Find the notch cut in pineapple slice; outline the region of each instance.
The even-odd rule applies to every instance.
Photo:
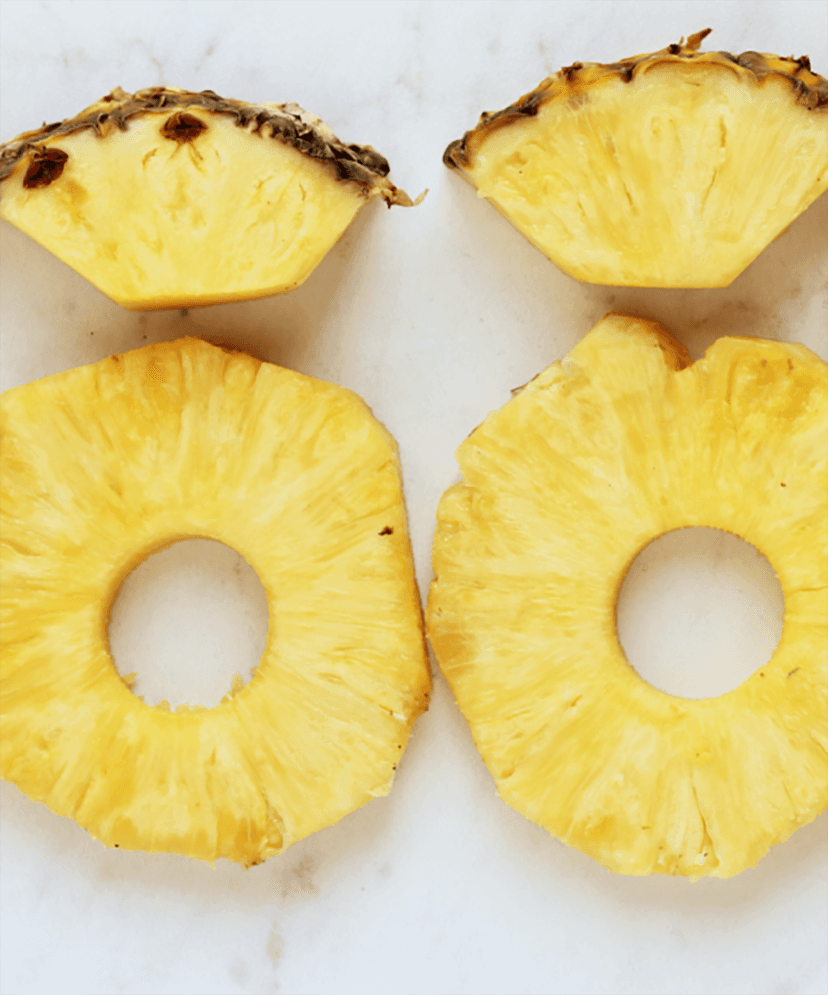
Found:
[[[0,520],[1,530],[0,773],[33,799],[76,821],[108,846],[256,864],[388,790],[416,717],[426,708],[430,682],[394,441],[359,398],[347,390],[191,338],[140,349],[7,391],[0,400]],[[132,693],[113,665],[106,636],[107,614],[123,578],[147,555],[180,538],[214,538],[239,551],[257,572],[267,592],[271,622],[264,654],[251,681],[209,711],[150,707]]]
[[[376,196],[388,204],[411,205],[411,200],[388,180],[389,163],[369,146],[345,145],[318,118],[294,104],[252,104],[221,98],[213,93],[157,87],[130,94],[118,89],[71,119],[22,135],[0,148],[0,215],[47,248],[115,301],[130,309],[178,308],[263,297],[296,289],[340,238],[361,207]]]
[[[443,157],[564,273],[587,283],[632,286],[697,288],[728,286],[770,242],[782,233],[828,186],[828,81],[812,72],[807,57],[797,59],[757,53],[698,52],[706,31],[660,51],[611,64],[577,63],[562,70],[502,111],[483,114],[477,126],[447,148]]]
[[[427,634],[503,800],[565,842],[620,873],[729,877],[754,864],[767,850],[824,810],[828,798],[828,366],[801,345],[722,337],[694,364],[683,347],[656,323],[613,314],[606,316],[563,361],[554,363],[472,433],[457,451],[463,479],[441,498],[433,552],[434,576],[427,612]],[[708,526],[741,536],[765,554],[778,575],[786,603],[782,638],[770,661],[734,690],[715,698],[692,700],[667,695],[646,683],[629,665],[618,642],[614,612],[621,583],[638,552],[661,534],[691,526]]]

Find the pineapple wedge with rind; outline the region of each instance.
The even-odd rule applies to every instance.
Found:
[[[828,794],[828,366],[803,346],[762,340],[722,337],[694,364],[681,344],[655,323],[610,313],[560,362],[554,363],[472,433],[457,451],[463,480],[441,499],[433,552],[434,578],[426,615],[427,635],[503,800],[562,840],[619,873],[729,877],[755,864],[765,852],[826,808]],[[616,635],[615,608],[621,583],[638,552],[657,536],[689,526],[713,527],[741,536],[762,552],[776,569],[786,602],[782,638],[771,660],[737,688],[716,698],[693,700],[671,696],[647,684],[627,662]]]
[[[807,56],[797,59],[757,53],[698,52],[707,30],[657,52],[609,64],[575,63],[543,81],[536,89],[498,113],[483,113],[477,126],[447,148],[443,157],[563,272],[583,282],[610,285],[695,288],[728,286],[770,242],[782,233],[828,186],[828,82],[812,71]]]
[[[222,98],[213,93],[156,87],[129,94],[119,88],[73,118],[29,132],[0,147],[0,216],[24,231],[119,304],[131,309],[179,308],[261,297],[291,291],[306,279],[368,201],[378,196],[388,204],[411,205],[411,200],[388,180],[389,163],[370,147],[342,143],[321,120],[294,104],[253,104]]]
[[[426,708],[430,681],[394,440],[351,391],[192,338],[142,348],[10,390],[0,398],[0,550],[3,581],[0,591],[0,773],[33,799],[74,820],[109,847],[174,852],[212,862],[221,856],[249,867],[387,791],[416,717]],[[196,536],[214,538],[238,550],[256,570],[267,592],[271,620],[265,651],[251,680],[209,711],[147,706],[130,690],[113,665],[106,634],[108,612],[123,579],[145,556],[179,539]]]

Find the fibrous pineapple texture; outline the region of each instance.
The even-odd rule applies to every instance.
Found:
[[[345,145],[316,117],[294,104],[250,104],[218,97],[215,93],[157,87],[129,94],[119,88],[73,118],[29,132],[0,147],[0,216],[30,235],[118,303],[132,309],[182,307],[255,298],[289,291],[300,285],[342,235],[361,207],[377,195],[391,204],[411,205],[410,199],[388,181],[389,163],[369,146]]]
[[[457,452],[464,481],[447,491],[439,506],[426,632],[503,799],[567,843],[620,873],[727,877],[738,873],[825,808],[828,792],[828,367],[802,345],[722,337],[701,360],[691,364],[685,348],[654,322],[608,314],[562,362],[556,362],[472,433]],[[669,696],[646,683],[629,665],[617,639],[614,610],[622,580],[640,549],[665,532],[692,526],[708,526],[741,536],[763,552],[778,573],[786,604],[782,638],[770,662],[737,688],[717,698],[694,700]]]
[[[426,706],[430,683],[394,441],[354,393],[192,338],[140,349],[8,391],[1,400],[2,650],[0,654],[0,773],[31,797],[81,824],[108,846],[180,853],[210,861],[223,857],[252,866],[387,791],[414,721]],[[271,622],[265,652],[250,682],[211,710],[147,706],[129,690],[112,663],[106,635],[108,612],[124,577],[147,555],[183,537],[214,538],[238,550],[257,571],[267,592]]]
[[[483,113],[476,128],[446,148],[444,163],[458,170],[539,249],[568,275],[588,283],[659,287],[717,287],[729,285],[759,253],[825,190],[828,183],[828,81],[812,72],[808,58],[781,58],[771,54],[697,51],[708,30],[658,52],[609,64],[575,63],[542,82],[539,87],[499,113]]]

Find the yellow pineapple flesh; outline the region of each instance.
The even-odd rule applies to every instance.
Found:
[[[388,162],[369,146],[345,145],[318,118],[294,104],[252,104],[221,98],[210,91],[198,93],[158,87],[130,94],[118,89],[71,119],[22,135],[0,148],[0,216],[36,240],[121,305],[133,309],[184,307],[255,298],[290,291],[302,283],[344,232],[362,206],[376,196],[391,204],[411,205],[410,199],[387,180]]]
[[[767,850],[825,809],[828,798],[828,366],[801,345],[739,338],[720,338],[701,360],[691,364],[685,348],[655,323],[610,313],[561,361],[553,364],[471,434],[457,452],[464,481],[447,490],[439,507],[426,631],[503,800],[565,841],[619,873],[731,876],[754,864]],[[719,697],[695,700],[669,696],[646,683],[627,662],[616,634],[615,607],[621,583],[637,553],[656,537],[689,526],[708,526],[741,536],[763,552],[777,572],[786,602],[782,638],[770,661],[734,690]]]
[[[0,398],[0,546],[2,575],[0,633],[0,773],[32,798],[75,820],[108,846],[180,853],[208,861],[223,857],[252,866],[387,791],[414,721],[427,705],[430,682],[394,440],[352,392],[191,338],[130,352],[8,391]],[[113,665],[106,634],[108,611],[125,576],[147,555],[181,538],[214,538],[238,550],[256,570],[267,592],[271,623],[266,648],[252,679],[212,709],[150,707],[131,692]]]
[[[809,60],[756,53],[698,52],[706,31],[660,51],[611,64],[577,63],[562,70],[501,112],[483,114],[477,127],[447,147],[443,161],[462,175],[563,272],[584,282],[612,285],[691,288],[727,286],[828,187],[828,82],[810,70]]]

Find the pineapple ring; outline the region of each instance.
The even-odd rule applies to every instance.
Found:
[[[433,557],[435,575],[427,611],[427,634],[503,800],[552,833],[618,873],[731,876],[755,863],[769,848],[815,817],[828,804],[828,535],[828,366],[802,346],[752,339],[720,338],[701,361],[691,363],[685,348],[655,323],[608,314],[562,362],[554,363],[472,433],[457,451],[464,482],[449,489],[440,502]],[[617,638],[614,609],[623,577],[640,550],[663,533],[688,526],[709,526],[739,535],[762,551],[777,571],[787,605],[783,633],[772,660],[734,690],[717,698],[694,700],[673,697],[647,684],[627,662]]]
[[[426,708],[430,682],[394,441],[362,401],[347,390],[192,339],[149,346],[8,391],[0,401],[2,492],[2,653],[0,657],[0,773],[32,798],[77,821],[107,846],[181,853],[211,862],[222,856],[250,867],[388,790],[415,718]],[[265,653],[251,681],[212,710],[149,707],[130,691],[113,666],[106,635],[107,614],[122,580],[142,558],[166,544],[190,536],[207,536],[237,549],[257,571],[268,593],[271,621]]]

